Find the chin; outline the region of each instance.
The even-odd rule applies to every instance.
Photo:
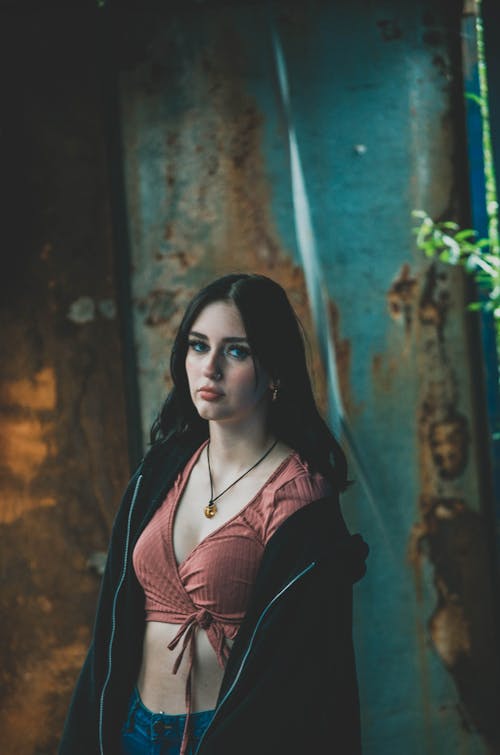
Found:
[[[209,406],[205,405],[199,406],[195,405],[198,413],[201,418],[205,420],[220,420],[228,418],[228,412],[220,409],[219,407],[213,406]]]

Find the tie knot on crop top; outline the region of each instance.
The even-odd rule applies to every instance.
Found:
[[[226,639],[234,639],[245,614],[250,594],[266,544],[277,529],[294,511],[331,492],[330,485],[321,474],[312,472],[295,451],[281,462],[254,497],[234,516],[202,540],[181,563],[177,564],[173,542],[173,528],[176,511],[193,467],[205,446],[206,441],[195,453],[178,476],[173,486],[136,543],[133,554],[134,569],[145,594],[146,621],[157,621],[181,625],[168,647],[173,650],[182,642],[181,648],[175,660],[172,671],[177,672],[185,652],[189,647],[189,665],[186,695],[188,718],[191,708],[191,676],[194,657],[195,632],[199,627],[205,631],[221,667],[225,665],[229,652]],[[182,755],[187,745],[183,741]]]
[[[195,618],[197,623],[201,628],[206,630],[211,624],[213,620],[212,614],[205,609],[201,609],[196,613]]]

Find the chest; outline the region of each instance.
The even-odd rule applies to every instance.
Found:
[[[263,469],[240,481],[229,489],[215,501],[216,512],[212,518],[206,518],[204,511],[210,500],[210,483],[208,472],[200,463],[194,467],[177,503],[176,509],[172,524],[172,537],[175,556],[178,564],[183,562],[190,553],[206,538],[232,520],[257,496],[262,489],[269,475],[269,470]],[[215,488],[214,497],[220,492]]]

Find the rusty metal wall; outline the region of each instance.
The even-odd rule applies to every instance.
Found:
[[[5,755],[54,755],[69,698],[89,642],[99,583],[98,567],[107,547],[110,528],[119,497],[129,475],[121,355],[114,278],[113,250],[105,140],[101,118],[100,70],[88,50],[96,50],[95,16],[58,9],[50,11],[43,3],[40,12],[0,12],[0,46],[2,94],[0,147],[1,227],[0,321],[1,325],[0,390],[0,750]]]
[[[355,589],[355,630],[366,755],[499,753],[497,587],[493,581],[490,523],[483,475],[484,399],[478,375],[477,321],[463,309],[470,292],[461,272],[430,263],[413,248],[410,211],[421,207],[436,217],[466,219],[469,213],[460,52],[461,2],[416,0],[313,2],[183,2],[162,9],[154,2],[85,11],[1,12],[3,100],[1,147],[3,199],[0,397],[1,723],[3,751],[10,755],[53,755],[69,696],[89,638],[99,581],[92,557],[105,551],[111,523],[137,445],[146,445],[150,424],[169,385],[167,356],[184,304],[201,284],[229,270],[257,270],[283,282],[310,335],[314,379],[322,408],[334,423],[341,414],[354,485],[342,499],[346,518],[371,544],[368,575]],[[108,146],[115,178],[124,170],[124,217],[111,212],[121,201],[119,179],[111,187],[103,116],[110,104],[101,100],[105,65],[117,76],[119,110]],[[115,282],[128,271],[127,244],[131,244],[131,310],[117,307],[118,289],[127,293],[128,281]],[[131,373],[124,328],[133,319],[137,376]],[[136,376],[139,386],[140,427],[136,427],[129,408]],[[105,22],[107,58],[97,55]],[[333,363],[325,359],[325,340],[335,346]]]
[[[333,418],[339,414],[325,385],[336,379],[355,485],[344,497],[344,509],[352,527],[362,531],[372,546],[368,576],[356,589],[356,635],[365,753],[482,753],[499,751],[498,647],[489,516],[482,483],[484,438],[481,384],[477,377],[477,321],[464,308],[470,292],[461,271],[430,263],[413,245],[411,210],[424,208],[434,217],[464,221],[469,216],[460,52],[461,2],[351,2],[190,4],[168,11],[124,15],[119,33],[120,92],[128,213],[133,262],[132,291],[144,439],[168,385],[168,352],[185,303],[201,283],[230,270],[258,270],[285,284],[317,347],[328,333],[335,346],[335,376],[326,362],[316,362],[314,370],[322,401]],[[319,279],[326,285],[327,299],[318,300]]]

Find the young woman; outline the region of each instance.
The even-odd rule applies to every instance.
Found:
[[[219,278],[201,290],[188,306],[174,343],[170,362],[173,386],[152,429],[152,445],[128,485],[113,528],[91,646],[72,698],[58,754],[62,755],[314,755],[321,753],[355,755],[361,751],[358,694],[352,638],[352,584],[364,574],[368,549],[361,536],[348,534],[337,500],[348,484],[345,454],[317,410],[312,391],[300,324],[281,285],[262,275],[234,274]]]

